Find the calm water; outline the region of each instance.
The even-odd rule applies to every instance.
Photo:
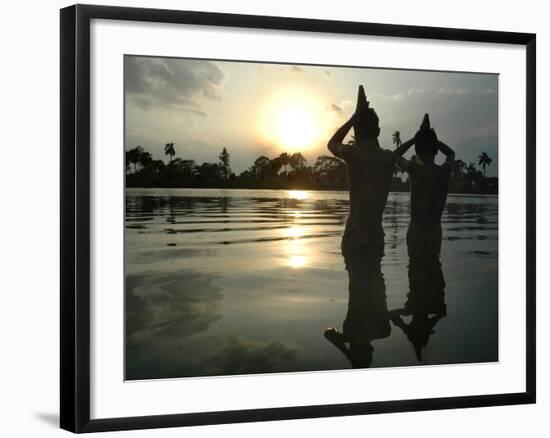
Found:
[[[289,371],[307,371],[351,368],[351,363],[343,353],[324,337],[325,328],[334,327],[340,331],[348,309],[348,276],[340,249],[340,241],[347,215],[347,192],[313,192],[273,190],[147,189],[127,189],[126,205],[126,379],[141,379]],[[496,196],[449,195],[443,219],[442,268],[445,284],[446,315],[433,317],[421,327],[408,316],[401,317],[409,332],[392,322],[387,325],[392,330],[372,342],[372,367],[384,367],[497,361],[498,356],[498,208]],[[409,292],[408,259],[405,237],[409,218],[408,193],[391,193],[384,216],[386,243],[381,266],[388,310],[403,309]],[[411,340],[415,331],[426,331],[420,360]]]

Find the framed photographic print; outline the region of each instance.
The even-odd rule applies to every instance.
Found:
[[[61,427],[74,432],[86,432],[535,403],[535,34],[179,11],[78,5],[61,10]]]

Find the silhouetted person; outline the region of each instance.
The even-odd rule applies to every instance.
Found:
[[[343,249],[344,260],[349,277],[349,295],[348,308],[341,333],[335,328],[330,328],[325,331],[325,337],[342,352],[351,363],[353,368],[361,368],[370,367],[372,363],[374,350],[371,344],[374,340],[389,337],[391,330],[388,310],[387,308],[384,277],[381,271],[381,261],[382,253],[380,249],[374,250],[367,248],[361,250],[355,249]]]
[[[440,257],[442,234],[440,221],[445,205],[448,191],[449,179],[455,154],[453,150],[437,139],[436,133],[430,126],[429,115],[425,114],[420,128],[414,138],[402,144],[394,152],[398,166],[409,174],[411,197],[411,218],[407,234],[407,246],[409,257],[409,295],[404,308],[391,312],[392,321],[402,329],[414,347],[418,361],[422,361],[422,348],[426,346],[434,327],[440,319],[447,315],[444,294],[445,284],[441,268]],[[401,156],[414,144],[417,159],[407,160]],[[434,159],[439,150],[447,157],[443,165],[436,165]],[[412,315],[411,323],[406,324],[400,316]]]
[[[404,308],[395,310],[390,312],[392,322],[402,329],[414,348],[418,361],[422,361],[422,349],[425,348],[430,337],[434,332],[434,328],[438,321],[446,316],[445,291],[445,283],[440,261],[439,254],[433,251],[433,247],[439,247],[440,243],[434,242],[433,246],[408,245],[409,261],[408,273],[409,281],[409,291]],[[401,316],[412,316],[410,323],[406,325]]]
[[[455,155],[454,151],[438,139],[435,132],[430,126],[429,115],[425,114],[420,128],[415,137],[399,146],[394,152],[398,166],[409,174],[411,198],[411,218],[407,235],[407,246],[419,245],[423,247],[430,247],[435,254],[439,255],[441,244],[441,225],[440,221],[445,205],[448,191],[449,179]],[[406,160],[401,156],[414,144],[418,160]],[[439,150],[447,157],[442,165],[435,164],[434,159]]]
[[[374,109],[370,108],[363,87],[360,85],[355,113],[333,136],[328,143],[328,148],[336,157],[340,158],[346,162],[348,171],[350,199],[350,210],[342,242],[342,248],[371,247],[384,247],[384,233],[382,225],[382,216],[386,203],[390,186],[392,181],[394,166],[394,158],[391,152],[380,147],[378,140],[380,132],[378,117]],[[353,126],[355,135],[355,144],[343,144],[344,139]]]
[[[393,176],[394,158],[391,152],[380,147],[378,137],[380,133],[379,120],[375,110],[370,108],[363,87],[359,86],[357,104],[353,115],[333,136],[328,143],[329,150],[337,157],[345,161],[347,165],[350,197],[350,210],[341,246],[346,268],[349,278],[349,296],[348,309],[341,334],[336,328],[330,328],[325,331],[325,337],[339,349],[350,361],[354,368],[370,367],[373,359],[373,349],[371,341],[389,336],[391,329],[386,301],[385,284],[380,265],[384,250],[384,231],[382,225],[382,218]],[[350,144],[343,144],[344,139],[353,126],[356,141]]]

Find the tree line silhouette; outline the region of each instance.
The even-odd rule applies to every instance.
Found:
[[[336,157],[325,155],[318,156],[312,166],[307,160],[300,152],[290,153],[284,152],[272,158],[263,155],[257,158],[250,167],[237,175],[231,169],[231,155],[224,146],[216,163],[204,162],[199,165],[195,160],[176,157],[176,146],[171,142],[164,145],[164,153],[169,158],[167,162],[153,159],[152,155],[141,146],[136,146],[126,151],[126,187],[165,188],[229,188],[347,190],[347,171],[345,163]],[[478,168],[474,162],[466,163],[461,160],[455,160],[451,174],[449,191],[456,193],[481,193],[494,194],[498,193],[498,177],[486,177],[486,167],[491,165],[492,160],[485,151],[479,155]],[[404,175],[396,165],[391,191],[409,191],[408,180],[403,180]],[[397,130],[393,135],[393,143],[398,147],[401,143],[400,134]],[[348,143],[354,144],[354,137]]]

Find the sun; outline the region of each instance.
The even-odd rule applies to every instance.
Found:
[[[260,117],[259,125],[260,131],[264,139],[279,146],[284,152],[301,152],[315,146],[321,138],[324,132],[319,110],[321,106],[312,95],[302,90],[289,89],[280,91],[267,99]]]
[[[304,106],[295,105],[281,108],[274,121],[274,129],[276,136],[281,144],[287,150],[291,151],[300,150],[304,148],[308,148],[317,138],[319,129],[314,116],[310,110]]]

